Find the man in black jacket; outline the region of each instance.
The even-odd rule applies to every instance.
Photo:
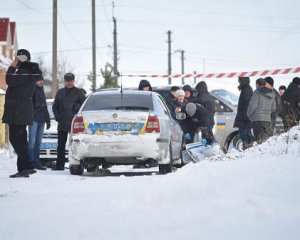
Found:
[[[289,130],[290,128],[299,124],[300,116],[300,79],[299,77],[295,77],[286,90],[282,97],[283,105],[283,120],[285,131]]]
[[[253,93],[252,87],[250,85],[250,78],[248,77],[239,77],[238,80],[239,84],[238,88],[240,91],[239,101],[238,102],[237,113],[234,124],[234,127],[237,127],[239,132],[239,136],[242,141],[243,149],[244,150],[248,148],[252,145],[253,139],[253,137],[251,131],[252,125],[250,120],[247,115],[247,109],[251,98]]]
[[[276,110],[276,111],[271,113],[271,118],[270,131],[270,135],[271,137],[274,133],[275,126],[277,117],[282,110],[282,102],[281,97],[278,91],[273,87],[274,85],[274,81],[272,77],[267,77],[264,79],[266,82],[266,86],[267,88],[272,90],[275,94]]]
[[[30,62],[31,57],[29,51],[25,49],[19,49],[17,52],[16,57],[7,71],[6,78],[6,83],[8,87],[6,92],[3,118],[3,123],[7,123],[9,127],[9,139],[17,155],[17,163],[18,173],[9,176],[13,178],[20,177],[29,177],[29,175],[37,172],[34,169],[29,157],[26,126],[31,124],[33,119],[33,111],[32,98],[35,86],[36,76],[42,74],[37,63]]]
[[[65,155],[65,148],[68,135],[68,131],[70,133],[72,120],[75,114],[77,113],[85,99],[85,96],[82,91],[78,88],[74,86],[75,78],[74,73],[68,73],[64,75],[64,81],[65,87],[59,90],[56,95],[53,105],[53,111],[55,118],[58,123],[58,139],[57,156],[56,167],[52,170],[64,170],[65,160],[66,162]]]
[[[195,103],[197,103],[201,105],[206,109],[209,119],[209,128],[212,130],[215,123],[214,121],[214,117],[215,113],[216,105],[215,99],[208,91],[207,85],[205,81],[201,81],[196,85],[196,89],[198,93],[197,97],[192,101]]]
[[[28,126],[29,132],[28,144],[29,150],[29,154],[30,158],[33,163],[34,167],[39,170],[46,170],[46,168],[41,165],[39,156],[40,152],[40,148],[44,131],[45,123],[48,130],[50,127],[50,116],[47,107],[46,98],[45,93],[43,87],[43,77],[41,74],[36,82],[36,86],[32,100],[33,104],[33,120],[32,124]]]

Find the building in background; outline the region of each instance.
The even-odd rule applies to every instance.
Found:
[[[5,75],[10,64],[14,60],[14,55],[18,48],[17,36],[16,31],[16,22],[10,22],[9,18],[0,18],[0,115],[2,118],[4,108],[5,92],[7,86],[5,80]],[[0,147],[6,144],[8,140],[8,134],[7,127],[0,120]]]

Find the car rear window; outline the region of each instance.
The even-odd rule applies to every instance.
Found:
[[[153,110],[153,106],[152,99],[151,95],[126,94],[120,95],[122,94],[114,94],[110,95],[108,94],[104,94],[102,95],[92,95],[87,101],[83,108],[83,111],[104,110],[112,109],[115,110],[121,110],[142,111],[146,111]]]

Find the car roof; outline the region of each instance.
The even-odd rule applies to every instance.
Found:
[[[123,94],[126,95],[142,95],[149,96],[149,95],[158,94],[150,91],[133,90],[131,90],[123,89]],[[98,91],[91,94],[92,95],[108,95],[121,94],[121,89],[115,88],[117,89],[109,89],[102,91]]]

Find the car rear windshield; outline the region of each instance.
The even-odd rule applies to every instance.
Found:
[[[102,95],[92,95],[87,101],[83,108],[83,111],[104,110],[112,109],[115,110],[121,110],[142,111],[146,111],[153,110],[153,106],[152,99],[151,95],[126,94],[120,95],[122,94],[114,94],[110,95],[108,94],[104,94]]]

